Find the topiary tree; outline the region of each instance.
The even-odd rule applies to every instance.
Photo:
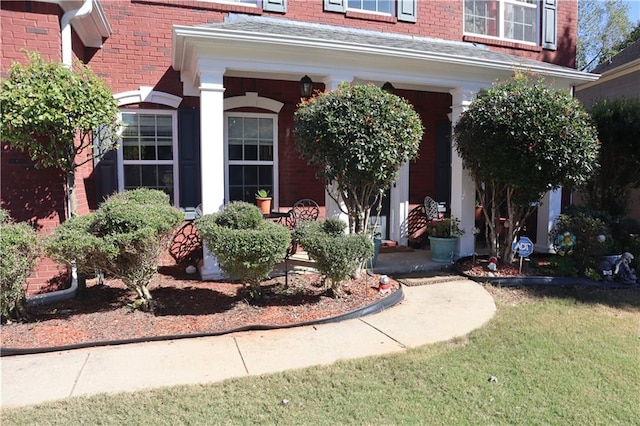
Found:
[[[268,277],[275,264],[283,260],[291,241],[290,231],[286,227],[264,219],[261,212],[255,205],[240,201],[229,203],[221,212],[206,215],[196,220],[196,226],[203,241],[216,257],[223,272],[231,277],[241,280],[245,287],[249,285],[249,298],[256,299],[261,297],[260,281]]]
[[[338,193],[328,192],[340,207],[343,201],[349,218],[349,229],[351,233],[364,231],[369,221],[371,207],[376,206],[378,210],[385,192],[397,178],[397,172],[402,164],[416,157],[423,132],[420,117],[408,102],[373,85],[350,85],[344,82],[338,89],[319,94],[301,103],[294,115],[294,130],[297,149],[310,165],[317,168],[328,186],[335,184]]]
[[[13,319],[22,320],[27,318],[26,301],[24,284],[36,265],[40,250],[35,230],[25,222],[17,223],[13,222],[5,210],[0,209],[0,310],[2,323]]]
[[[582,185],[592,174],[597,166],[598,146],[595,129],[590,123],[589,118],[577,99],[572,98],[568,91],[550,88],[542,78],[518,73],[512,79],[495,85],[476,99],[462,115],[454,129],[455,147],[474,180],[478,199],[490,202],[483,209],[489,233],[488,240],[491,255],[497,256],[501,249],[503,260],[512,261],[511,245],[545,193],[564,185]],[[501,215],[501,210],[505,210],[507,217],[503,241],[499,243],[496,225]]]
[[[106,200],[95,213],[70,219],[57,228],[54,234],[46,243],[45,252],[54,260],[64,262],[70,266],[74,260],[79,271],[87,273],[101,271],[122,281],[130,289],[136,292],[138,299],[134,305],[151,312],[154,308],[152,297],[148,285],[156,272],[162,251],[166,249],[171,235],[175,229],[184,219],[184,213],[169,204],[169,196],[161,191],[142,188],[113,195]]]
[[[346,223],[338,218],[329,218],[322,222],[314,221],[304,221],[295,228],[295,237],[305,248],[311,258],[316,262],[315,266],[329,283],[329,292],[334,297],[340,297],[343,293],[340,285],[342,281],[350,277],[364,261],[373,255],[373,246],[371,240],[364,234],[345,234]]]
[[[58,62],[47,63],[35,52],[28,52],[30,62],[25,65],[14,63],[8,72],[8,77],[0,82],[0,99],[2,138],[14,148],[26,151],[37,166],[58,168],[66,174],[65,186],[67,201],[67,215],[72,216],[78,213],[75,190],[75,175],[78,168],[99,155],[117,147],[115,133],[117,129],[118,105],[104,81],[99,78],[86,66],[76,61],[73,70]]]
[[[593,105],[589,112],[597,129],[601,147],[599,154],[599,169],[586,186],[589,207],[608,212],[612,217],[623,217],[627,212],[631,189],[640,187],[640,120],[640,98],[622,98],[614,100],[603,100]]]

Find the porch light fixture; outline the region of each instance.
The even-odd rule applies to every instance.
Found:
[[[307,98],[311,97],[313,89],[313,82],[309,76],[305,75],[300,81],[300,89],[301,95],[303,98]]]
[[[395,90],[394,86],[389,82],[387,82],[382,86],[382,90],[388,93],[393,94]]]

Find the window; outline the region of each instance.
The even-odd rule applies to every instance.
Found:
[[[324,11],[331,12],[345,13],[354,12],[362,12],[370,14],[371,17],[375,17],[384,20],[392,20],[397,19],[397,21],[415,23],[417,22],[417,0],[323,0],[324,6]]]
[[[226,115],[225,125],[226,143],[227,172],[226,179],[227,185],[225,198],[230,201],[238,201],[255,202],[255,193],[260,189],[267,189],[276,198],[277,184],[276,186],[275,172],[277,153],[276,134],[276,115],[269,114],[231,113]]]
[[[539,12],[537,0],[465,0],[464,5],[465,21],[463,30],[467,33],[534,44],[538,43]]]
[[[121,138],[121,147],[118,151],[119,160],[119,186],[121,191],[140,187],[162,190],[169,195],[173,204],[177,204],[177,163],[176,159],[177,145],[176,129],[177,125],[177,117],[175,112],[159,112],[155,110],[138,110],[134,112],[121,112],[122,131]]]
[[[393,6],[394,0],[348,0],[347,9],[359,10],[367,12],[372,12],[386,14],[390,15],[393,14]]]

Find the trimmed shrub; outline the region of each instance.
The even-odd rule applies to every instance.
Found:
[[[261,297],[260,282],[268,277],[275,264],[283,260],[291,241],[290,231],[284,226],[265,220],[257,207],[245,202],[231,202],[223,211],[201,217],[195,223],[203,242],[216,257],[222,271],[229,276],[240,280],[245,286],[250,285],[249,296],[253,299]]]
[[[338,297],[342,295],[340,284],[343,280],[348,279],[360,266],[364,261],[373,255],[373,246],[371,240],[364,234],[345,234],[346,224],[337,218],[330,218],[323,222],[308,221],[300,223],[295,229],[295,236],[310,256],[316,263],[316,267],[325,278],[329,280],[330,286],[329,290],[333,297]]]
[[[64,262],[70,265],[75,260],[78,270],[85,273],[100,271],[122,280],[124,284],[138,295],[139,299],[135,304],[145,310],[153,310],[152,297],[147,286],[157,271],[160,255],[166,248],[173,230],[183,221],[184,215],[180,210],[169,205],[167,195],[158,190],[133,190],[114,195],[107,199],[95,213],[79,217],[73,217],[56,229],[55,233],[47,242],[45,252],[55,260]]]
[[[27,314],[26,307],[26,300],[24,286],[27,278],[33,270],[40,253],[37,236],[35,230],[25,222],[16,223],[11,220],[6,211],[0,209],[0,288],[1,318],[2,322],[14,319],[21,320],[26,319]]]
[[[555,241],[559,236],[566,232],[572,233],[576,238],[575,245],[570,256],[579,272],[583,274],[587,268],[596,269],[599,256],[610,254],[613,247],[613,240],[610,229],[606,222],[601,219],[582,210],[575,210],[573,213],[560,215],[550,234],[550,241]],[[604,240],[602,240],[600,236],[604,236]]]

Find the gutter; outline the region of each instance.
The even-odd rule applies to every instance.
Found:
[[[78,9],[68,11],[62,16],[60,26],[61,24],[62,54],[62,63],[70,68],[72,65],[72,48],[71,27],[70,22],[75,19],[84,17],[90,14],[93,9],[93,0],[85,0],[82,6]]]

